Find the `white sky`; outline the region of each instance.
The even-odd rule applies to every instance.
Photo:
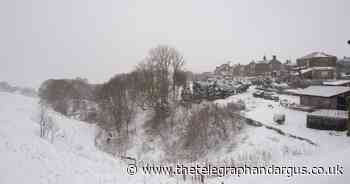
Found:
[[[313,51],[321,51],[341,57],[350,55],[350,45],[345,44],[350,38],[350,0],[291,0],[287,1],[277,0],[198,0],[194,1],[186,0],[75,0],[0,0],[0,79],[18,85],[38,87],[43,80],[50,78],[73,78],[78,76],[87,78],[92,82],[101,82],[107,80],[116,73],[128,72],[141,60],[146,56],[149,49],[160,44],[167,44],[175,47],[182,52],[187,61],[186,68],[196,72],[209,71],[213,70],[215,66],[229,61],[247,63],[254,59],[260,59],[264,54],[269,58],[273,55],[277,55],[280,60],[290,59],[294,60]]]

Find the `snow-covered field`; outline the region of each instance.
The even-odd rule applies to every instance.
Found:
[[[39,125],[36,121],[38,99],[26,97],[16,94],[0,93],[0,184],[34,183],[53,184],[80,183],[84,184],[121,183],[182,183],[182,179],[163,176],[145,176],[139,173],[133,177],[126,174],[127,163],[102,152],[95,147],[94,140],[98,128],[94,125],[66,118],[58,114],[51,112],[59,129],[53,143],[39,137]],[[211,178],[204,181],[208,183],[329,183],[349,183],[350,177],[350,138],[346,137],[345,132],[322,131],[309,129],[305,127],[306,113],[288,109],[282,107],[276,102],[252,97],[253,89],[249,89],[247,93],[232,96],[224,100],[217,100],[216,103],[225,103],[240,99],[246,102],[247,107],[246,116],[263,123],[280,129],[288,133],[309,139],[318,144],[318,146],[313,146],[306,142],[284,136],[263,127],[253,127],[247,126],[240,135],[236,145],[229,145],[208,155],[205,159],[214,161],[218,160],[233,159],[252,162],[262,160],[280,164],[291,163],[301,166],[324,166],[340,164],[344,167],[345,174],[341,176],[295,176],[288,178],[284,176],[247,176],[239,177]],[[273,113],[286,113],[286,123],[281,126],[272,121]],[[279,96],[289,100],[298,101],[297,97],[285,96]],[[131,149],[136,152],[140,144]],[[193,183],[189,179],[187,183]],[[141,137],[136,139],[142,141]]]

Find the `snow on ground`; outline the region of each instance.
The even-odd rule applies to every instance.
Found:
[[[182,179],[163,176],[144,176],[139,173],[133,177],[126,174],[127,163],[100,151],[95,147],[94,140],[98,128],[94,125],[66,118],[56,113],[50,112],[60,130],[52,143],[39,137],[39,125],[36,121],[37,107],[37,99],[9,93],[0,93],[0,184],[27,183],[48,183],[52,184],[71,183],[98,184],[107,183],[181,183]],[[262,160],[280,164],[287,163],[294,163],[300,166],[315,166],[333,164],[340,164],[344,167],[345,175],[341,176],[294,176],[290,178],[283,176],[253,176],[214,178],[207,179],[206,183],[258,183],[348,183],[350,167],[350,147],[350,139],[345,136],[345,132],[321,131],[306,128],[306,113],[281,107],[277,102],[252,97],[253,89],[249,89],[247,93],[232,96],[224,100],[215,101],[223,104],[231,101],[242,100],[246,103],[247,109],[245,116],[282,130],[288,133],[309,139],[318,144],[318,146],[313,146],[306,142],[284,136],[263,127],[255,127],[247,125],[243,132],[239,135],[235,145],[228,145],[223,149],[214,151],[205,159],[210,161],[235,159],[243,162],[247,161],[252,163]],[[141,149],[143,140],[142,131],[140,131],[134,141],[137,144],[128,152],[137,157],[142,157]],[[286,121],[284,125],[279,125],[273,122],[272,117],[275,112],[286,114]],[[298,103],[298,98],[293,96],[281,95],[280,98]],[[138,121],[142,121],[146,118],[141,113]],[[142,130],[142,122],[135,129]],[[158,157],[153,154],[153,158]]]
[[[0,184],[7,184],[25,183],[36,184],[59,184],[70,183],[75,184],[130,183],[159,183],[160,178],[165,183],[175,183],[174,178],[162,177],[143,177],[142,175],[128,176],[126,172],[127,164],[108,155],[98,150],[93,143],[97,128],[93,125],[78,121],[66,118],[55,113],[51,112],[60,130],[59,134],[55,139],[53,143],[39,137],[39,124],[35,122],[36,116],[37,99],[9,93],[0,93]]]
[[[301,141],[279,135],[263,128],[254,128],[245,135],[245,142],[241,142],[236,149],[240,151],[246,150],[250,147],[251,150],[270,150],[272,157],[271,162],[276,163],[284,164],[287,163],[293,163],[300,166],[327,166],[330,164],[341,164],[345,169],[345,174],[342,176],[296,176],[289,178],[282,176],[271,176],[273,177],[262,176],[235,178],[225,178],[224,182],[255,183],[348,183],[350,176],[350,159],[346,156],[350,154],[350,138],[347,137],[345,132],[326,131],[310,129],[306,127],[306,118],[307,112],[297,111],[283,107],[277,102],[253,97],[254,87],[251,87],[246,93],[235,95],[223,100],[217,100],[216,103],[221,104],[242,100],[245,102],[247,109],[244,116],[273,127],[280,129],[285,132],[298,136],[310,139],[319,146],[313,146],[307,143],[301,143]],[[282,113],[286,115],[286,121],[284,125],[280,125],[272,121],[274,113]],[[280,99],[285,99],[290,102],[299,103],[299,97],[287,95],[279,95]],[[291,154],[283,154],[285,148],[286,151],[292,151]],[[277,154],[282,152],[282,154]],[[234,151],[231,155],[235,153]]]
[[[217,101],[217,103],[227,103],[231,101],[243,100],[246,104],[247,110],[245,113],[245,116],[252,119],[263,123],[280,129],[286,132],[309,139],[318,144],[322,150],[333,150],[346,145],[350,145],[350,139],[347,139],[346,132],[324,131],[320,130],[310,129],[306,127],[306,118],[307,112],[304,112],[286,108],[282,106],[277,102],[260,98],[256,98],[251,95],[255,90],[254,88],[250,88],[247,93],[232,96],[224,100]],[[273,115],[277,113],[281,113],[286,115],[286,120],[284,125],[279,125],[273,121]],[[280,99],[285,99],[290,102],[299,103],[299,97],[295,96],[285,95],[279,95]]]

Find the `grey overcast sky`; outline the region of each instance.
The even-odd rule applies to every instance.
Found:
[[[128,72],[141,60],[146,56],[149,49],[160,44],[167,44],[177,48],[185,57],[187,61],[186,68],[195,72],[210,71],[217,65],[230,61],[244,63],[259,59],[265,54],[269,59],[273,55],[277,55],[280,60],[295,59],[314,51],[321,51],[341,57],[350,55],[350,45],[345,44],[350,37],[350,0],[209,0],[107,0],[0,0],[0,81],[6,81],[17,85],[38,87],[43,80],[50,78],[73,78],[78,76],[87,78],[92,82],[101,82],[106,80],[117,73]]]

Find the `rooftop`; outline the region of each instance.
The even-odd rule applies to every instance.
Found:
[[[338,86],[311,86],[304,89],[298,90],[295,91],[295,94],[300,95],[316,96],[323,97],[330,97],[345,93],[350,91],[350,87]]]
[[[336,80],[334,81],[327,81],[323,82],[323,85],[335,86],[339,86],[344,85],[350,83],[350,80]]]
[[[306,73],[312,71],[316,71],[316,70],[320,71],[325,70],[335,70],[335,68],[333,67],[311,67],[309,68],[303,69],[302,68],[301,73]]]
[[[259,60],[258,62],[257,60],[257,64],[261,63],[262,64],[269,64],[269,60]]]
[[[307,114],[309,115],[323,117],[327,117],[341,119],[348,119],[348,111],[338,110],[324,109],[320,109],[322,110],[315,111],[311,113]]]
[[[335,56],[327,54],[323,52],[315,52],[311,53],[305,56],[300,58],[301,59],[305,59],[316,58],[331,57],[335,57]]]

